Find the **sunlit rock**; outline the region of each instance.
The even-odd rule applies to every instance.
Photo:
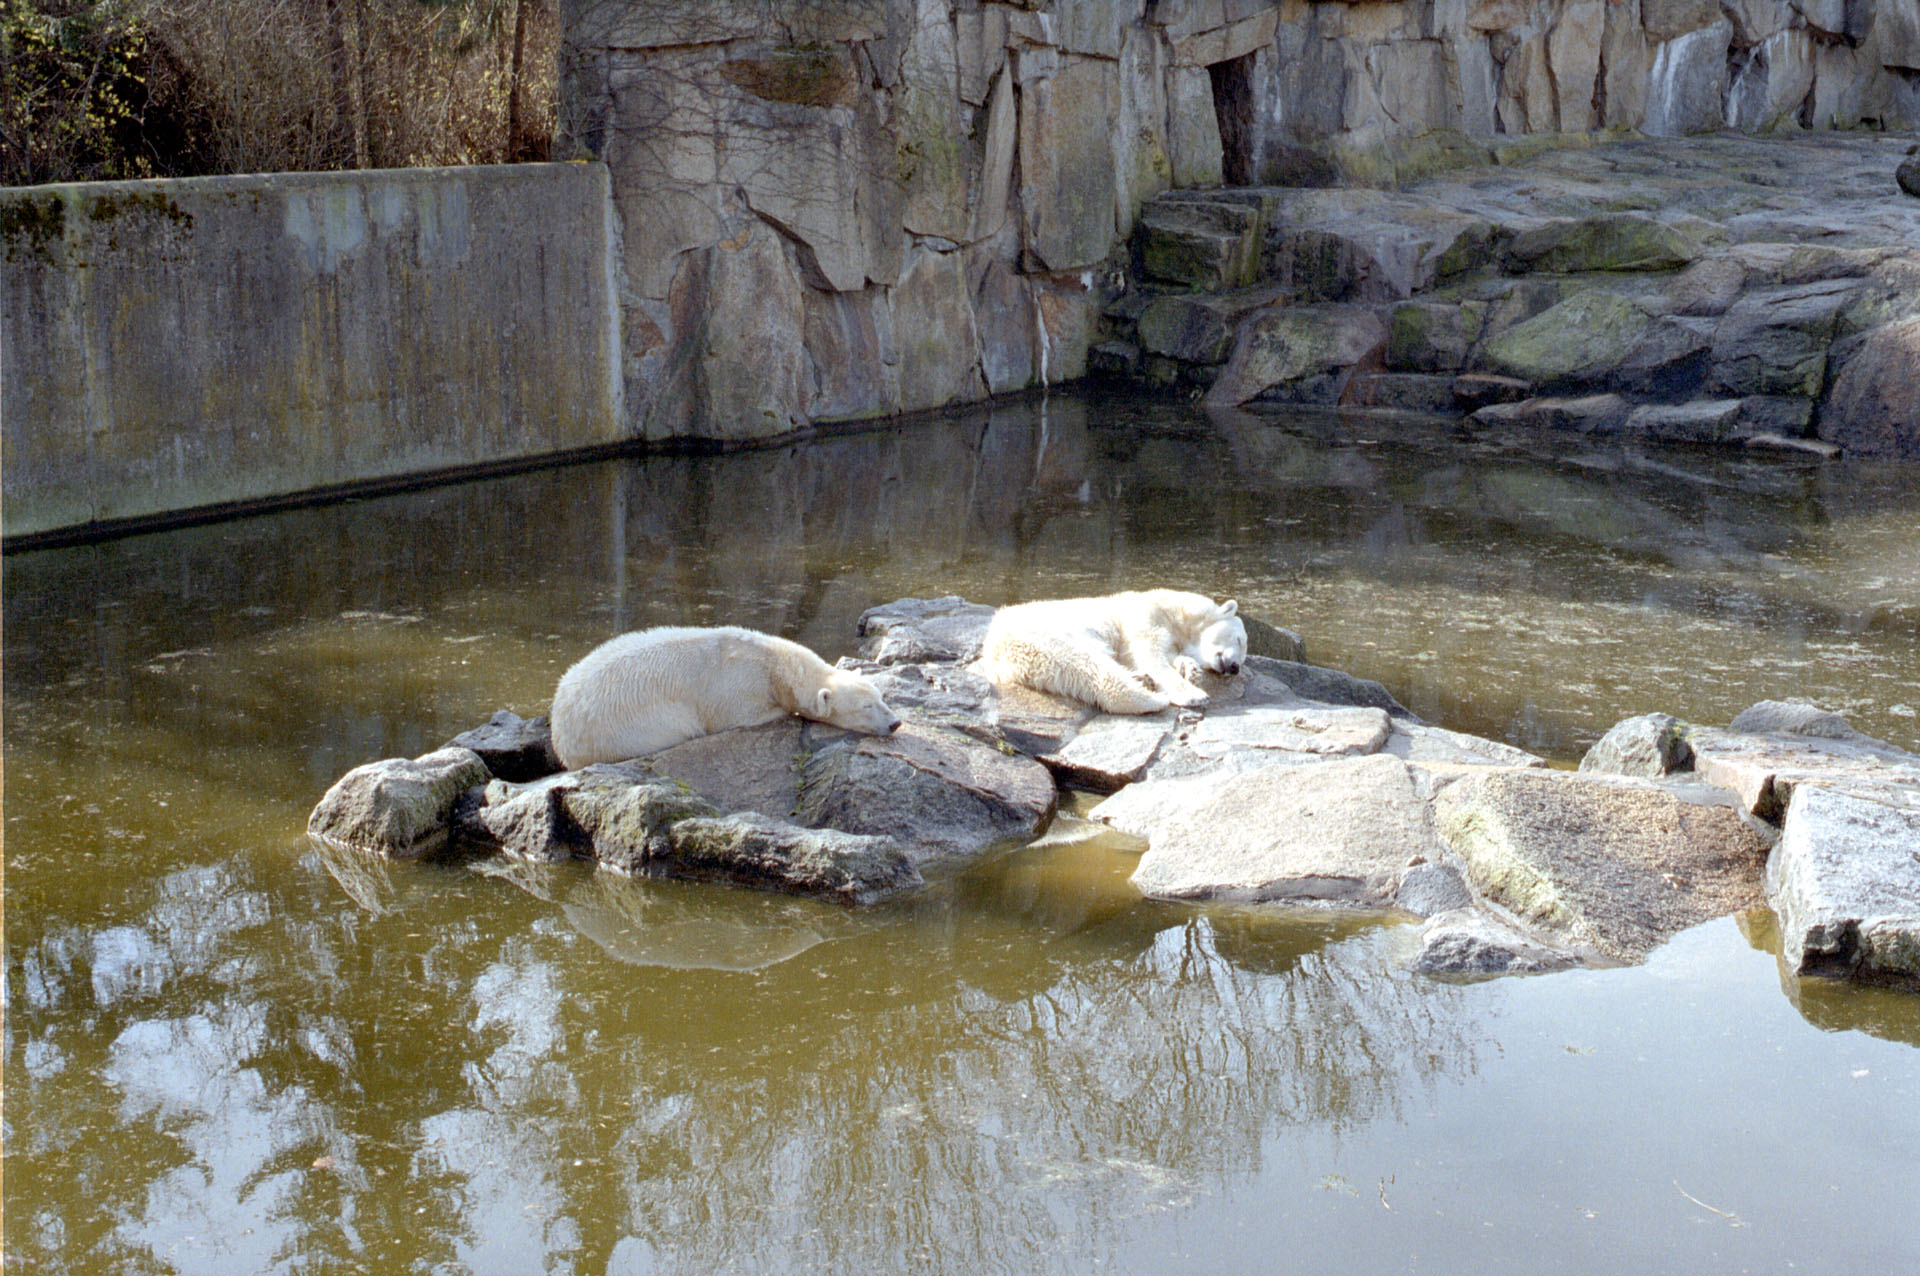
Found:
[[[342,845],[377,851],[396,858],[410,858],[435,850],[445,843],[457,802],[467,790],[492,778],[481,758],[470,749],[449,747],[412,759],[388,759],[355,767],[333,785],[310,813],[308,833]]]
[[[1435,822],[1448,845],[1466,862],[1469,880],[1479,893],[1551,939],[1618,960],[1638,961],[1679,930],[1759,903],[1766,844],[1730,807],[1714,801],[1715,795],[1680,791],[1647,781],[1541,771],[1501,771],[1462,779],[1442,790],[1434,801]]]
[[[1904,806],[1815,784],[1798,786],[1787,809],[1780,839],[1768,867],[1769,900],[1780,920],[1783,960],[1793,973],[1900,983],[1920,988],[1920,787]]]
[[[1548,973],[1584,964],[1577,954],[1544,943],[1481,910],[1463,907],[1430,916],[1421,932],[1421,949],[1412,966],[1417,972],[1431,975],[1476,976]]]
[[[1686,724],[1668,714],[1652,713],[1626,719],[1617,724],[1589,749],[1578,767],[1582,771],[1650,778],[1659,778],[1690,766],[1693,752],[1686,742]]]
[[[1039,834],[1053,815],[1059,797],[1048,770],[1028,757],[1001,750],[956,732],[924,727],[911,720],[892,736],[854,736],[813,753],[799,766],[800,792],[795,817],[805,825],[899,838],[918,868],[956,868],[991,852],[1008,849]]]
[[[1407,764],[1390,757],[1366,757],[1307,766],[1274,765],[1219,781],[1197,805],[1152,819],[1144,830],[1150,844],[1131,880],[1146,896],[1167,899],[1223,899],[1241,901],[1331,902],[1360,907],[1392,907],[1410,855],[1440,853],[1427,803],[1417,795]]]
[[[861,656],[882,665],[939,661],[969,662],[977,657],[994,608],[951,595],[932,599],[906,598],[864,611],[858,622],[858,634],[862,639]]]
[[[727,882],[862,905],[919,888],[924,881],[901,843],[889,836],[852,834],[832,829],[805,828],[756,813],[720,818],[689,818],[674,823],[668,831],[669,853],[652,861],[678,878]]]
[[[1132,782],[1141,779],[1173,727],[1178,711],[1169,709],[1156,714],[1139,716],[1097,715],[1060,748],[1039,757],[1062,781],[1093,792],[1113,792]]]

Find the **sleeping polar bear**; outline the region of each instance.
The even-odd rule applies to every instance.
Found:
[[[1022,684],[1092,704],[1109,714],[1151,714],[1172,705],[1191,707],[1206,703],[1208,694],[1191,681],[1203,670],[1227,676],[1237,673],[1246,657],[1247,636],[1234,599],[1217,605],[1204,595],[1170,590],[1151,590],[1098,597],[1032,602],[1001,608],[990,621],[977,670],[994,682]]]
[[[739,727],[763,725],[790,714],[869,734],[888,734],[902,725],[871,685],[857,675],[830,666],[810,649],[782,638],[738,627],[700,628],[662,627],[620,635],[600,645],[568,670],[559,681],[549,714],[555,754],[568,769],[644,756],[697,737]]]

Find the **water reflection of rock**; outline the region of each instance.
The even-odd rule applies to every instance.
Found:
[[[686,883],[641,881],[575,871],[560,906],[569,924],[615,959],[634,965],[686,970],[754,971],[784,962],[824,942],[876,924],[829,904],[753,892],[751,899],[730,898],[743,892],[725,892]]]

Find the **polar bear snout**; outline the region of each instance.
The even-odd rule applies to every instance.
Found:
[[[1225,676],[1237,675],[1242,667],[1240,660],[1236,659],[1225,653],[1220,653],[1216,658],[1212,666],[1213,672]]]

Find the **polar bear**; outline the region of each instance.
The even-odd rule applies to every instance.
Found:
[[[1192,680],[1203,670],[1223,675],[1237,674],[1246,657],[1247,635],[1234,599],[1218,604],[1203,595],[1171,590],[1148,590],[1094,597],[1031,602],[1001,608],[990,621],[976,670],[995,682],[1020,684],[1090,703],[1111,714],[1146,714],[1173,706],[1196,707],[1209,698]]]
[[[565,672],[557,686],[550,712],[552,740],[557,757],[568,769],[647,755],[697,737],[739,727],[762,725],[792,714],[867,734],[890,734],[902,725],[874,688],[858,675],[831,667],[808,648],[782,638],[739,627],[663,627],[622,634],[602,644]]]

